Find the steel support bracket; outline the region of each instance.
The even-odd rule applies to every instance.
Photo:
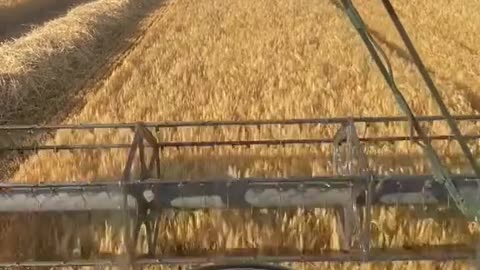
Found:
[[[360,141],[353,120],[343,124],[336,133],[334,137],[333,148],[333,162],[335,173],[342,176],[365,175],[372,176],[365,182],[354,182],[351,186],[351,195],[350,200],[340,207],[339,215],[337,219],[339,227],[343,229],[343,233],[341,236],[342,249],[346,251],[353,249],[360,249],[368,255],[370,236],[371,210],[373,176],[368,165],[368,160]],[[359,211],[357,204],[358,198],[363,191],[365,194],[365,207],[364,211]]]

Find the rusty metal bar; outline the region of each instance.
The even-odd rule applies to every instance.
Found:
[[[466,245],[447,245],[443,246],[421,247],[408,249],[402,248],[376,249],[372,249],[366,259],[360,251],[341,252],[343,251],[325,251],[319,252],[311,251],[307,251],[303,254],[299,254],[288,250],[285,251],[279,250],[278,255],[243,255],[246,254],[257,254],[258,251],[254,249],[244,249],[237,252],[227,252],[223,255],[217,254],[202,256],[168,256],[148,257],[132,259],[131,263],[136,266],[161,265],[193,265],[235,263],[248,263],[252,262],[259,263],[307,262],[311,263],[320,262],[385,262],[418,261],[436,261],[441,262],[453,260],[474,260],[476,252],[474,248]],[[126,262],[124,257],[119,256],[106,259],[79,260],[65,261],[36,261],[14,262],[0,262],[0,268],[37,267],[55,267],[94,266],[123,266]]]
[[[141,170],[141,177],[139,178],[143,179],[148,178],[148,175],[149,173],[147,169],[145,154],[145,147],[143,139],[141,140],[140,140],[138,145],[139,157],[140,164]]]
[[[143,123],[142,124],[139,128],[142,133],[144,139],[153,147],[154,147],[158,146],[158,142],[154,135],[152,134],[150,130],[147,129]]]
[[[273,140],[256,140],[234,141],[200,141],[196,142],[192,141],[178,142],[161,142],[157,144],[160,149],[167,148],[205,147],[226,146],[280,146],[318,144],[332,144],[334,139],[326,138],[321,139],[295,139]],[[113,149],[127,149],[131,147],[131,144],[123,143],[117,144],[98,144],[90,145],[86,144],[56,145],[34,145],[14,147],[0,147],[0,152],[23,151],[38,151],[53,150],[57,151],[72,150],[90,150]],[[368,137],[360,138],[359,140],[364,143],[398,142],[403,141],[420,141],[419,137],[402,136],[382,137]],[[439,135],[437,136],[431,136],[427,138],[432,141],[452,140],[455,138],[450,135]],[[480,139],[480,134],[476,135],[468,135],[464,136],[465,139],[472,140]],[[150,148],[153,147],[149,145],[144,147]]]
[[[359,123],[371,123],[394,122],[408,122],[408,118],[403,116],[393,116],[391,117],[346,117],[324,118],[302,119],[272,120],[256,120],[234,121],[197,121],[175,122],[147,122],[142,124],[147,128],[165,128],[188,127],[242,126],[254,125],[296,125],[301,124],[324,125],[340,124],[352,121]],[[94,129],[134,129],[137,123],[120,123],[116,124],[108,123],[103,124],[72,124],[50,125],[0,125],[0,131],[42,130],[56,130],[67,129],[71,130]],[[480,115],[457,115],[453,118],[458,121],[480,121]],[[442,116],[419,116],[415,118],[422,122],[430,122],[447,120]]]
[[[134,161],[136,152],[139,146],[140,141],[144,140],[143,139],[140,133],[136,132],[132,143],[127,145],[129,146],[128,147],[124,147],[129,149],[128,153],[127,158],[123,172],[123,175],[122,182],[128,182],[130,179],[133,162]]]
[[[154,177],[160,177],[160,156],[158,142],[156,138],[151,132],[149,129],[147,129],[142,123],[141,128],[140,126],[143,136],[143,137],[152,148],[153,146],[153,152],[151,155],[148,167],[148,169],[146,168],[144,169],[148,170],[148,177],[152,177],[151,176],[155,165],[155,170],[156,176]]]
[[[135,157],[137,150],[139,150],[141,156],[140,158],[141,164],[142,174],[145,173],[144,168],[145,167],[143,142],[144,138],[141,128],[141,124],[137,124],[135,127],[135,133],[134,138],[132,142],[127,156],[127,160],[123,172],[123,176],[120,183],[121,192],[123,196],[123,200],[121,205],[123,224],[125,226],[124,235],[125,243],[124,243],[127,252],[126,256],[129,266],[131,263],[131,261],[135,254],[134,247],[136,240],[132,241],[132,235],[130,223],[131,219],[130,216],[130,212],[128,209],[128,195],[134,195],[138,203],[138,198],[136,198],[136,194],[131,192],[125,184],[132,181],[131,174]],[[137,228],[134,228],[133,234],[134,234],[133,238],[136,238]],[[135,221],[136,227],[140,223],[137,216]]]

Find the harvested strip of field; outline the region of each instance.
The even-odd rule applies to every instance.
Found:
[[[66,112],[72,103],[72,98],[97,69],[115,55],[120,44],[125,44],[128,37],[135,28],[138,22],[160,1],[154,0],[135,1],[127,0],[98,0],[98,1],[83,5],[73,9],[65,16],[49,22],[25,36],[13,41],[0,44],[0,61],[2,65],[0,69],[0,121],[4,122],[27,123],[39,123],[47,121],[60,112]]]
[[[116,122],[143,121],[318,117],[354,115],[399,115],[390,93],[349,22],[331,3],[306,0],[235,0],[225,1],[203,0],[172,0],[142,41],[108,79],[99,83],[99,90],[89,96],[89,101],[80,113],[72,117],[69,122]],[[257,247],[263,252],[272,252],[272,245],[321,250],[327,247],[338,248],[339,242],[332,211],[322,210],[304,214],[279,212],[259,218],[250,213],[234,212],[200,212],[182,215],[162,224],[160,243],[175,243],[159,247],[162,253],[196,253],[206,250],[223,250],[230,247]],[[328,147],[277,149],[217,149],[182,151],[165,151],[162,155],[163,178],[192,178],[215,175],[256,176],[315,175],[332,173]],[[378,247],[400,247],[413,245],[475,242],[477,234],[466,222],[456,219],[439,221],[415,216],[415,212],[397,208],[375,209],[374,245]],[[95,151],[86,153],[43,153],[32,158],[15,175],[15,181],[27,181],[79,179],[84,181],[119,176],[126,157],[125,151],[100,152]],[[474,60],[452,52],[445,61],[427,51],[438,43],[437,31],[432,31],[429,39],[416,37],[419,50],[432,70],[450,108],[457,114],[473,114],[476,109],[466,93],[438,75],[450,73],[443,61],[465,63],[454,69],[458,72],[478,74],[478,70],[461,70],[475,64]],[[384,145],[367,147],[374,167],[378,173],[398,172],[421,173],[429,170],[418,148],[408,143],[393,145]],[[293,127],[284,131],[231,129],[226,131],[208,130],[201,132],[193,130],[157,133],[159,139],[206,140],[232,138],[275,138],[281,135],[311,137],[331,134],[335,131],[316,128],[304,130]],[[437,114],[436,106],[429,97],[411,63],[393,50],[386,50],[394,67],[397,83],[417,114]],[[71,133],[61,132],[53,140],[58,143],[127,142],[132,134],[111,132],[101,134]],[[462,269],[469,266],[459,263],[408,263],[404,264],[372,264],[365,269]],[[458,148],[447,144],[438,144],[438,149],[453,171],[464,168],[465,163],[458,160]],[[408,134],[408,126],[385,127],[377,126],[369,129],[369,135]],[[115,241],[107,229],[101,242],[103,251],[115,250]],[[369,3],[374,9],[361,8],[364,15],[374,15],[379,6]],[[480,127],[465,124],[464,132],[480,132]],[[383,21],[372,20],[369,24],[374,29],[385,26]],[[427,6],[434,13],[446,5],[434,4]],[[478,89],[480,85],[473,79],[466,81],[472,89]],[[419,17],[404,18],[408,25],[415,25]],[[439,123],[436,132],[445,134],[449,130]],[[358,265],[348,264],[340,269],[358,269]],[[334,265],[325,265],[325,269],[339,269]],[[447,5],[454,12],[460,6]]]
[[[85,3],[90,0],[2,0],[0,3],[0,42],[7,39],[17,38],[35,26],[37,26],[64,13],[69,9],[80,4]]]

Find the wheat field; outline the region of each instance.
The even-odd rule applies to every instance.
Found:
[[[386,85],[346,17],[329,1],[293,0],[170,0],[152,16],[156,19],[140,41],[111,73],[88,90],[85,106],[65,122],[69,123],[154,121],[271,119],[346,116],[384,116],[400,114]],[[480,4],[473,1],[425,1],[418,0],[394,4],[453,114],[478,114],[480,93],[479,43],[475,39],[474,31],[480,24],[480,19],[475,13]],[[175,219],[163,222],[159,243],[176,243],[159,247],[162,253],[185,253],[212,250],[220,251],[233,247],[256,247],[262,252],[270,252],[273,246],[315,249],[340,248],[333,210],[319,210],[304,214],[279,212],[266,216],[260,221],[250,213],[236,212],[198,212],[179,216]],[[190,179],[213,176],[277,176],[322,175],[332,173],[330,147],[295,147],[282,149],[217,149],[165,150],[162,154],[162,178],[181,178]],[[461,219],[437,220],[417,217],[411,210],[392,208],[375,208],[373,244],[378,247],[398,247],[413,245],[459,243],[473,243],[477,241],[477,230]],[[126,155],[124,150],[109,151],[41,153],[28,159],[13,176],[14,181],[21,182],[107,179],[120,176]],[[436,106],[429,96],[411,61],[406,57],[379,1],[356,1],[362,14],[392,62],[398,84],[415,113],[421,115],[439,114]],[[166,131],[156,134],[159,140],[197,140],[332,136],[334,129],[290,127],[284,130],[230,129],[222,131],[211,129]],[[393,145],[374,145],[366,147],[373,167],[377,172],[427,173],[428,166],[417,147],[406,142]],[[310,269],[468,269],[468,263],[398,263],[338,266],[333,264],[307,265]],[[113,132],[102,133],[58,132],[50,143],[75,143],[128,142],[133,138],[130,132]],[[459,159],[459,149],[452,143],[435,144],[452,173],[467,169],[465,161]],[[372,127],[367,132],[371,136],[408,134],[408,127],[400,125],[391,127]],[[119,240],[114,238],[107,227],[97,238],[103,251],[116,251]],[[465,133],[477,134],[480,127],[467,122],[462,128]],[[442,124],[435,124],[435,132],[445,134],[449,130]],[[4,236],[15,230],[14,224],[4,227]],[[480,143],[470,145],[476,154]],[[47,233],[43,239],[51,239]]]

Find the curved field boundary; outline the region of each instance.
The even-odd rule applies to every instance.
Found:
[[[10,1],[4,2],[0,1],[0,42],[4,41],[4,40],[17,38],[29,31],[32,27],[39,25],[64,14],[70,9],[81,4],[93,1],[91,0],[22,0],[18,1]]]
[[[96,70],[91,75],[85,82],[82,87],[82,99],[72,107],[64,111],[64,113],[53,119],[52,122],[59,122],[66,119],[70,116],[74,115],[79,112],[79,111],[87,101],[87,94],[93,94],[104,85],[106,81],[117,68],[122,64],[124,60],[142,41],[145,38],[148,31],[161,17],[163,13],[160,7],[163,7],[166,2],[165,0],[159,0],[159,4],[157,8],[157,12],[153,12],[150,16],[141,22],[133,36],[128,41],[121,44],[116,50],[117,54],[113,56]]]

